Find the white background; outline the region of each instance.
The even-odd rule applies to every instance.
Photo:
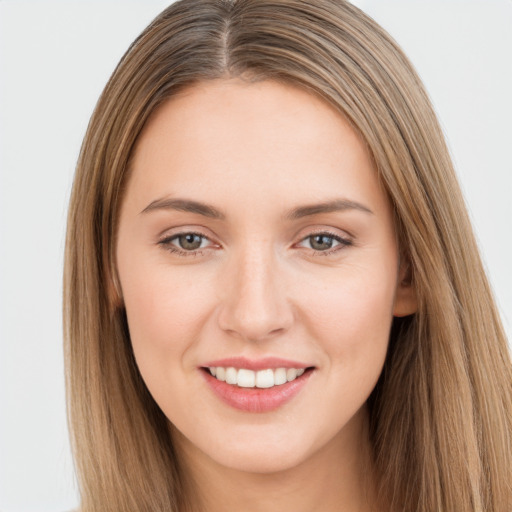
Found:
[[[0,0],[0,511],[5,512],[54,512],[72,509],[77,503],[65,418],[61,324],[61,274],[66,206],[79,147],[94,105],[113,68],[135,36],[169,3],[159,0],[32,0]],[[426,84],[445,130],[509,337],[512,333],[512,162],[512,0],[363,0],[355,2],[389,30],[413,61]]]

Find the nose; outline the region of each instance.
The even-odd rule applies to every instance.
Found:
[[[262,251],[257,254],[240,255],[236,262],[232,262],[228,271],[224,274],[222,286],[223,291],[218,320],[221,329],[239,338],[249,341],[262,341],[274,337],[287,331],[290,327],[294,318],[292,306],[288,299],[284,276],[278,267],[275,258],[269,255],[269,251]]]

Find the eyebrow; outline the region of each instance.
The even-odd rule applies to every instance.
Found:
[[[374,214],[369,208],[358,202],[346,199],[336,199],[316,204],[308,205],[295,208],[285,214],[285,219],[292,220],[296,220],[305,217],[324,213],[328,213],[351,210],[357,210],[365,213]]]
[[[157,210],[174,210],[197,214],[214,219],[224,220],[226,216],[223,212],[210,205],[192,200],[175,198],[162,198],[154,201],[141,211],[142,214],[151,212]],[[358,202],[346,199],[335,199],[330,201],[297,207],[285,213],[284,220],[297,220],[306,217],[326,213],[350,210],[356,210],[370,214],[374,214],[369,208]]]
[[[221,211],[209,205],[192,200],[169,198],[162,198],[154,201],[141,211],[141,213],[146,213],[157,210],[174,210],[199,214],[210,218],[224,220],[225,216]]]

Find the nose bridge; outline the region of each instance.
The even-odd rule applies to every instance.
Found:
[[[224,330],[232,332],[245,339],[255,341],[269,337],[285,330],[289,327],[293,315],[287,300],[282,276],[279,270],[275,255],[269,244],[261,243],[257,247],[253,244],[249,244],[235,255],[228,271],[225,297],[219,319],[221,326]]]

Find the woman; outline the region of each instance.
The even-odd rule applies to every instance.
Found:
[[[380,27],[349,3],[327,0],[312,3],[298,0],[191,1],[174,3],[145,30],[123,57],[98,103],[83,144],[70,205],[65,281],[65,307],[70,418],[83,510],[243,510],[508,511],[512,507],[511,440],[512,405],[510,357],[443,138],[423,86],[400,49]]]

